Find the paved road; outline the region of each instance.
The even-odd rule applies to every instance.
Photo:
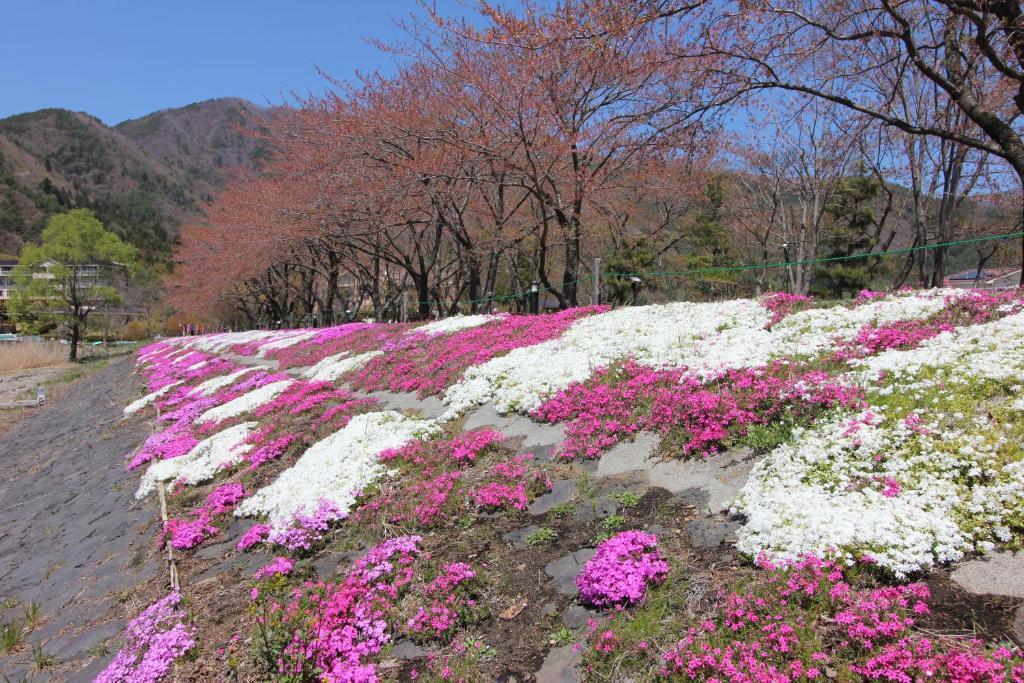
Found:
[[[0,621],[6,623],[15,618],[24,620],[24,609],[30,602],[38,605],[42,621],[25,636],[25,645],[11,656],[0,655],[0,680],[21,681],[91,681],[116,650],[128,607],[118,597],[163,569],[154,540],[157,518],[153,510],[133,500],[135,476],[125,476],[123,455],[139,445],[150,429],[142,418],[122,422],[121,408],[139,395],[140,382],[133,374],[131,357],[116,360],[95,375],[78,382],[58,400],[25,419],[0,438]],[[31,644],[42,644],[43,652],[59,661],[40,672],[34,666]]]

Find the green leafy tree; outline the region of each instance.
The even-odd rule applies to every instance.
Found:
[[[640,237],[633,239],[624,239],[616,253],[604,258],[605,282],[605,301],[613,305],[625,304],[632,300],[633,285],[629,274],[647,271],[654,267],[658,255],[653,244],[648,238]],[[643,283],[646,290],[654,290],[658,288],[658,281],[650,277],[651,281]]]
[[[844,180],[836,197],[826,210],[834,223],[824,244],[827,258],[847,259],[858,254],[870,252],[877,243],[877,238],[871,229],[875,224],[876,218],[873,204],[880,192],[880,184],[861,164],[856,175]],[[826,297],[839,297],[845,292],[856,292],[869,286],[886,266],[881,258],[861,258],[857,259],[826,262],[815,267],[812,274],[811,292],[817,296]]]
[[[77,360],[78,345],[83,336],[89,315],[99,308],[120,303],[121,294],[115,283],[128,281],[138,271],[139,263],[136,249],[105,228],[88,209],[77,209],[50,218],[39,245],[26,244],[13,274],[16,285],[9,305],[14,318],[31,329],[40,330],[59,327],[70,342],[69,360]]]
[[[727,229],[724,224],[725,214],[725,198],[721,178],[714,177],[710,179],[705,190],[705,205],[697,214],[684,242],[683,266],[688,270],[703,271],[694,273],[687,277],[688,285],[700,293],[700,297],[713,299],[734,290],[738,280],[737,272],[715,270],[733,264],[734,256]]]

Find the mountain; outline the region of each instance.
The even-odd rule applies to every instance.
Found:
[[[155,260],[168,256],[181,222],[194,215],[228,179],[228,170],[235,167],[252,168],[266,155],[258,140],[242,131],[263,125],[268,112],[241,99],[221,98],[161,111],[110,127],[86,113],[57,109],[46,109],[0,119],[0,253],[17,252],[22,242],[36,238],[51,215],[78,207],[92,208],[106,225]]]
[[[181,108],[164,110],[136,119],[122,122],[113,129],[134,141],[149,154],[189,180],[190,184],[196,192],[207,194],[222,188],[231,168],[250,167],[264,156],[266,152],[257,139],[241,130],[265,119],[267,111],[247,101],[235,98],[221,98],[192,104]]]

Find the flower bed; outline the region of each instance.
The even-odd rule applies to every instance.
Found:
[[[650,610],[663,611],[672,585],[658,589],[657,605],[650,608],[644,605],[617,613],[607,625],[592,625],[585,663],[599,677],[613,671],[619,676],[640,675],[648,679],[719,681],[725,683],[876,680],[908,683],[930,680],[964,683],[1003,683],[1024,681],[1024,658],[1018,648],[990,647],[970,638],[945,636],[916,629],[917,621],[929,612],[929,588],[919,583],[897,586],[857,587],[847,581],[840,565],[807,555],[789,564],[775,565],[761,560],[758,570],[719,592],[702,617],[672,614],[652,628]]]
[[[858,413],[843,415],[794,434],[793,441],[779,447],[755,467],[733,508],[748,518],[740,532],[738,547],[753,556],[763,552],[774,558],[794,558],[808,552],[829,553],[848,562],[866,559],[899,577],[963,557],[966,552],[989,550],[1014,538],[1024,527],[1019,511],[1024,500],[1024,458],[1019,446],[1021,430],[1019,411],[1011,402],[1024,378],[1024,313],[930,338],[911,350],[893,350],[859,361],[870,407]]]
[[[368,361],[353,377],[353,386],[370,391],[387,390],[402,392],[418,392],[421,396],[439,394],[459,380],[465,371],[515,349],[535,345],[558,337],[576,321],[585,317],[607,311],[607,306],[571,309],[543,316],[477,316],[476,326],[439,326],[439,322],[416,328],[399,343]]]
[[[466,563],[450,563],[433,569],[423,556],[419,536],[404,536],[385,541],[373,548],[353,566],[338,583],[308,582],[298,589],[286,589],[283,584],[267,584],[253,590],[253,609],[257,624],[255,640],[259,656],[267,673],[297,680],[321,680],[330,682],[378,680],[376,658],[399,631],[424,642],[446,639],[453,630],[475,619],[476,571]]]
[[[146,609],[128,624],[124,632],[125,644],[112,661],[96,678],[96,683],[155,683],[163,678],[171,668],[175,660],[182,656],[195,646],[195,632],[185,621],[185,614],[180,593],[173,592]]]
[[[663,449],[673,456],[710,455],[742,436],[754,425],[770,425],[778,432],[787,432],[792,426],[807,423],[823,412],[837,407],[852,408],[862,403],[862,393],[858,388],[841,384],[821,371],[802,371],[783,363],[747,370],[730,370],[708,382],[686,373],[683,369],[657,370],[628,361],[619,365],[597,370],[591,380],[571,386],[553,396],[532,412],[534,418],[548,422],[569,422],[560,452],[564,458],[598,458],[604,450],[642,431],[655,431],[665,436]]]
[[[356,415],[340,430],[311,446],[292,467],[286,470],[271,484],[257,491],[235,511],[238,516],[268,516],[272,526],[279,530],[291,526],[297,515],[312,515],[324,499],[336,504],[340,514],[346,514],[356,500],[359,492],[372,483],[384,472],[377,455],[386,449],[398,447],[415,438],[429,434],[435,427],[431,421],[410,418],[392,410]],[[344,458],[335,457],[337,453],[346,453]]]
[[[388,344],[400,342],[406,333],[413,329],[413,324],[393,324],[381,325],[366,323],[351,323],[345,325],[319,330],[316,336],[287,348],[271,353],[269,357],[277,360],[280,368],[305,367],[315,365],[328,357],[341,355],[354,356],[383,350]]]
[[[393,482],[379,486],[375,494],[365,501],[353,515],[353,520],[372,526],[379,524],[411,524],[424,529],[440,525],[458,514],[477,509],[486,511],[513,510],[523,511],[534,498],[550,489],[551,484],[546,474],[535,466],[531,454],[509,457],[509,451],[491,447],[504,440],[504,436],[492,430],[482,430],[456,436],[450,439],[416,440],[401,448],[384,451],[378,456],[384,464],[398,465],[401,472]],[[481,466],[478,462],[486,454],[494,454],[487,458],[491,466]]]
[[[991,683],[1024,680],[1024,662],[1019,651],[1004,648],[986,649],[981,643],[963,638],[938,637],[913,629],[918,618],[928,612],[929,591],[923,584],[857,589],[846,582],[839,566],[809,555],[787,568],[763,564],[764,573],[719,597],[714,616],[690,628],[682,638],[664,650],[659,676],[666,679],[739,681],[872,680],[899,681],[942,680],[970,683]],[[601,652],[596,656],[622,655],[613,643],[610,652]],[[614,632],[596,642],[614,643]]]
[[[927,290],[896,295],[857,306],[838,306],[802,310],[780,318],[758,300],[740,300],[712,303],[679,303],[621,309],[580,319],[556,339],[520,349],[467,369],[460,380],[445,391],[444,399],[453,415],[492,400],[500,412],[533,410],[559,391],[587,380],[595,369],[629,359],[651,368],[687,368],[691,375],[701,378],[715,377],[725,370],[759,367],[780,360],[819,356],[838,342],[854,338],[865,325],[929,318],[947,307],[947,298],[965,296],[962,290]]]

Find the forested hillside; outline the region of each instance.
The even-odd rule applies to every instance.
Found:
[[[249,102],[235,99],[217,99],[159,112],[112,127],[85,113],[58,109],[46,109],[0,119],[0,253],[17,253],[22,243],[37,237],[49,216],[74,208],[92,208],[105,225],[155,259],[168,257],[181,221],[197,212],[224,181],[228,167],[252,167],[260,156],[258,141],[244,133],[242,128],[257,126],[264,116],[262,110]]]

